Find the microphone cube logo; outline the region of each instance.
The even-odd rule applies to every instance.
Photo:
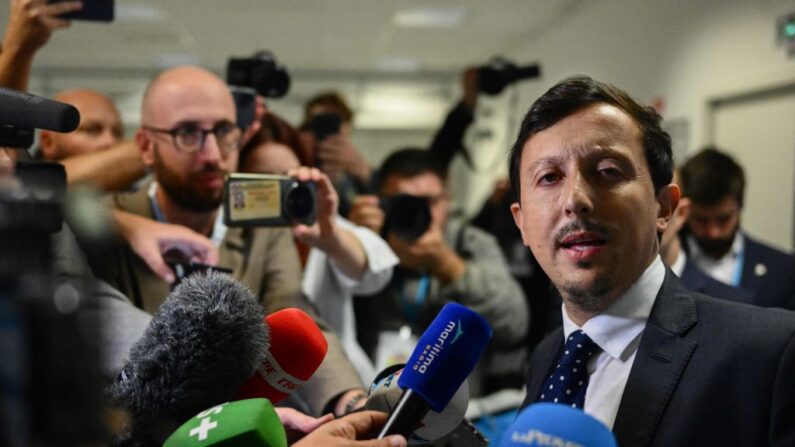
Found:
[[[433,345],[427,344],[411,369],[424,375],[428,368],[442,351],[447,341],[455,329],[453,337],[449,344],[452,345],[464,334],[460,320],[456,321],[450,320],[442,331]]]

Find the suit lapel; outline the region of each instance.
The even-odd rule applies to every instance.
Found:
[[[669,269],[662,287],[657,297],[639,346],[621,401],[613,428],[619,445],[634,446],[645,446],[650,444],[661,418],[676,387],[698,343],[681,337],[697,322],[697,310],[692,293],[683,288],[673,273]]]
[[[560,356],[560,352],[564,345],[563,340],[564,340],[562,328],[554,332],[554,339],[556,342],[551,344],[551,348],[547,354],[542,368],[533,375],[529,390],[533,392],[531,395],[533,400],[539,395],[540,389],[548,373],[550,373],[553,369],[553,365],[558,357]]]
[[[563,332],[562,327],[554,331],[543,340],[536,348],[531,358],[529,374],[527,385],[527,393],[521,409],[535,402],[545,378],[552,369],[553,364],[559,356],[564,345],[563,340]]]

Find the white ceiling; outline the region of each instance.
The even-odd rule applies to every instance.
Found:
[[[297,123],[303,102],[317,91],[332,88],[342,91],[357,112],[357,127],[375,129],[434,129],[458,93],[458,76],[465,67],[523,49],[567,18],[585,9],[583,0],[451,0],[434,2],[407,0],[116,0],[116,21],[109,23],[73,21],[70,29],[57,31],[35,59],[31,89],[38,94],[50,95],[63,88],[90,87],[109,93],[118,103],[127,122],[135,125],[142,88],[155,72],[172,65],[198,64],[222,74],[229,56],[248,56],[261,49],[271,50],[289,70],[293,81],[288,97],[272,102],[277,112]],[[396,16],[426,10],[446,12],[461,20],[452,26],[429,27],[397,25]],[[9,0],[0,0],[0,12],[7,14]],[[377,102],[378,109],[367,106]]]
[[[117,21],[108,25],[74,21],[71,30],[59,32],[41,52],[36,64],[49,67],[94,67],[133,68],[160,67],[175,62],[194,62],[220,70],[230,55],[248,55],[259,49],[270,49],[294,72],[334,72],[371,74],[386,59],[415,60],[421,72],[456,72],[468,64],[479,63],[495,55],[507,53],[527,43],[580,5],[581,0],[462,0],[429,2],[425,1],[391,0],[117,0]],[[460,24],[450,27],[427,28],[397,26],[394,21],[395,14],[418,9],[446,9],[463,17]],[[0,10],[8,12],[8,0],[2,0]]]

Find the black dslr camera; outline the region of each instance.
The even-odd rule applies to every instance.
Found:
[[[478,68],[478,83],[480,91],[489,95],[496,95],[500,93],[509,85],[520,80],[538,78],[540,75],[540,67],[537,63],[523,66],[518,66],[510,60],[498,57],[493,59],[485,65]]]
[[[225,224],[229,226],[287,226],[298,223],[308,225],[314,224],[316,217],[316,185],[312,182],[300,182],[293,177],[267,174],[242,174],[237,173],[229,175],[225,184],[224,215]]]
[[[268,51],[260,51],[248,58],[230,58],[227,63],[226,78],[228,85],[253,88],[261,95],[267,98],[280,98],[286,95],[290,86],[290,77],[285,67],[279,63],[274,55]]]
[[[399,238],[408,242],[412,242],[418,239],[429,230],[431,222],[431,213],[430,206],[426,198],[405,194],[401,194],[381,200],[380,205],[384,211],[385,215],[384,225],[382,231],[384,236],[388,233],[392,233]]]

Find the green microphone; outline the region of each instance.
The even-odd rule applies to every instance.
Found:
[[[232,447],[287,447],[286,433],[270,401],[263,398],[257,398],[230,402],[215,406],[203,411],[186,422],[165,441],[164,447],[191,447],[195,446]]]

